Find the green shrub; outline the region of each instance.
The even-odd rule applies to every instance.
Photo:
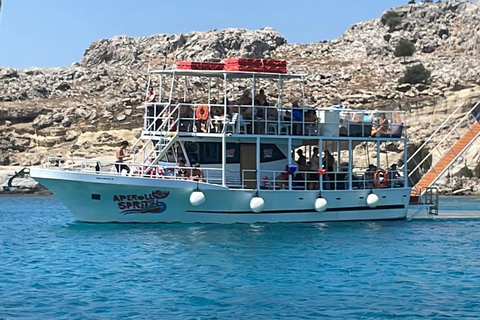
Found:
[[[412,84],[424,83],[425,84],[429,83],[430,77],[431,72],[424,67],[423,64],[419,64],[409,67],[407,67],[405,71],[404,76],[399,79],[399,84],[403,84],[407,83]]]
[[[429,148],[424,147],[421,151],[420,151],[418,156],[420,160],[427,158],[422,164],[421,167],[424,172],[428,172],[430,169],[432,165],[433,158],[431,154]]]
[[[465,165],[462,169],[462,176],[468,178],[472,178],[474,175],[472,170],[468,168],[469,167]]]
[[[474,169],[474,176],[478,178],[480,178],[480,162],[478,162]]]
[[[402,19],[400,15],[397,12],[393,11],[387,11],[381,18],[381,23],[389,27],[389,31],[393,31],[397,25],[401,24]]]
[[[395,57],[403,57],[405,61],[405,57],[410,56],[412,56],[415,51],[415,47],[413,43],[410,41],[405,39],[401,39],[397,45],[394,53]]]

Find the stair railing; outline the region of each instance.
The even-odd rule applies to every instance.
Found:
[[[138,152],[138,154],[143,154],[142,164],[148,159],[151,158],[152,154],[157,151],[159,144],[160,146],[166,140],[170,140],[170,131],[179,121],[179,116],[173,122],[170,115],[180,111],[178,103],[173,109],[172,105],[167,103],[155,103],[155,109],[159,106],[163,106],[160,112],[156,112],[149,125],[147,127],[147,121],[144,122],[144,129],[141,135],[132,146],[134,163],[137,163],[137,146],[140,142],[144,142],[143,147]],[[155,123],[162,118],[162,124],[152,132]],[[146,150],[153,144],[153,148],[149,151]],[[165,113],[169,115],[168,117],[164,117]]]
[[[439,152],[440,156],[438,160],[432,163],[429,172],[432,170],[436,175],[436,179],[431,183],[433,183],[449,168],[451,164],[455,162],[463,153],[475,140],[479,134],[478,134],[463,148],[461,152],[457,154],[454,150],[452,150],[452,145],[447,139],[455,132],[458,134],[457,130],[459,126],[465,122],[467,123],[467,129],[462,133],[458,135],[461,137],[466,134],[467,131],[471,130],[472,124],[467,121],[471,116],[476,122],[478,120],[473,117],[473,111],[480,105],[480,101],[472,107],[462,118],[436,145],[429,153],[426,157],[425,157],[417,164],[415,168],[411,170],[408,176],[410,178],[412,174],[418,170],[424,162],[432,156],[435,151]],[[442,157],[450,151],[454,152],[455,156],[454,158],[447,167],[443,169],[440,173],[436,174],[434,167]],[[448,146],[442,153],[440,150],[441,145],[445,142]],[[424,143],[415,154],[417,154],[421,148],[425,147],[425,143]],[[413,161],[413,156],[408,159]],[[457,108],[451,116],[456,112],[459,108]]]
[[[408,164],[411,160],[413,160],[416,155],[433,139],[440,130],[444,128],[453,116],[458,110],[464,106],[464,103],[461,103],[443,122],[428,138],[416,151],[412,156],[411,155],[407,161]]]

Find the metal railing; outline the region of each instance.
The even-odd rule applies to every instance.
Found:
[[[427,172],[431,171],[435,173],[436,177],[432,184],[450,167],[473,142],[475,138],[470,141],[458,154],[452,148],[457,140],[463,136],[466,132],[471,131],[472,124],[476,124],[477,120],[473,113],[480,105],[480,101],[472,107],[453,127],[447,134],[443,136],[439,142],[434,141],[435,138],[441,130],[443,128],[447,127],[450,121],[463,105],[463,104],[456,108],[452,113],[430,137],[416,151],[407,161],[407,164],[412,161],[415,165],[415,167],[409,171],[409,178],[420,170],[425,163],[430,168]],[[450,151],[453,151],[455,155],[454,159],[440,172],[436,172],[434,168],[437,163]],[[426,156],[417,163],[415,156],[423,149],[427,147],[430,142],[435,143],[435,145]],[[435,156],[436,161],[431,161],[434,157]],[[462,131],[462,126],[466,127]]]
[[[152,179],[186,180],[217,185],[222,185],[222,173],[221,168],[154,165],[143,163],[100,161],[92,159],[49,157],[46,162],[46,168],[57,168],[58,170],[92,174],[99,174],[113,176],[127,176],[139,178]],[[384,183],[380,180],[375,180],[373,174],[355,172],[350,175],[344,171],[334,171],[321,174],[314,171],[298,171],[293,174],[289,174],[285,171],[275,170],[260,170],[261,179],[259,184],[261,190],[336,190],[404,188],[406,180],[402,177],[387,179]],[[246,170],[232,174],[226,178],[226,186],[230,188],[247,189],[257,189],[256,170]]]
[[[221,172],[221,168],[171,166],[155,165],[126,162],[121,163],[108,161],[101,161],[90,159],[53,157],[48,157],[44,167],[51,168],[57,168],[58,170],[82,173],[107,175],[114,176],[126,176],[139,178],[152,179],[186,180],[212,184],[218,185],[222,185]],[[237,186],[238,181],[231,181],[227,180],[227,185]]]
[[[273,170],[260,170],[260,189],[267,190],[343,190],[370,189],[384,189],[403,188],[406,184],[405,177],[401,176],[389,179],[388,176],[390,174],[387,170],[387,179],[374,179],[374,172],[370,173],[372,174],[355,172],[350,175],[345,171],[334,171],[321,174],[315,171],[297,171],[293,174],[290,174],[285,171]],[[256,174],[256,170],[248,170],[246,169],[242,171],[242,180],[245,187],[249,185],[252,186],[257,184],[257,178],[248,178]],[[350,189],[350,177],[352,180]],[[257,189],[256,188],[247,188],[249,189]]]
[[[151,136],[164,136],[166,132],[216,133],[249,134],[266,134],[312,136],[322,136],[381,137],[400,138],[404,136],[404,112],[384,111],[362,111],[346,109],[317,109],[306,107],[287,107],[244,105],[204,104],[182,103],[174,105],[166,103],[148,103],[144,125],[144,134]],[[379,123],[382,116],[385,124],[380,127]],[[154,109],[149,111],[148,107]]]

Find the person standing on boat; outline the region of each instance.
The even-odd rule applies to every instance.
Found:
[[[298,149],[297,152],[298,158],[296,161],[298,168],[300,172],[307,171],[308,171],[307,161],[302,149]],[[295,177],[299,176],[299,180],[301,178],[303,181],[305,177],[304,173],[297,173],[297,174]]]
[[[326,171],[325,180],[331,181],[325,184],[326,189],[333,189],[332,181],[335,181],[335,172],[334,174],[335,168],[335,161],[333,156],[328,149],[325,149],[324,153],[324,157],[322,159],[322,163],[323,169],[327,170]]]
[[[297,152],[298,158],[296,161],[299,166],[305,166],[307,161],[305,155],[303,154],[303,150],[299,149],[298,148]]]
[[[154,91],[153,87],[151,85],[148,89],[146,100],[147,116],[147,127],[150,127],[156,114],[155,109],[155,103],[157,100],[157,95]],[[156,128],[149,128],[149,131],[155,131]]]
[[[117,161],[116,159],[117,164],[115,164],[116,169],[119,174],[121,174],[122,170],[126,170],[128,175],[130,173],[130,169],[126,164],[122,164],[123,162],[124,161],[129,159],[129,155],[127,155],[126,150],[129,144],[128,141],[122,141],[120,146],[116,151],[116,155]]]
[[[311,172],[309,175],[309,188],[307,189],[314,190],[315,190],[319,188],[318,179],[319,181],[319,176],[318,172],[319,166],[319,157],[318,153],[319,151],[317,147],[314,147],[313,152],[310,159],[310,168],[309,168]]]
[[[325,149],[324,156],[322,160],[322,164],[324,169],[326,169],[326,172],[333,172],[335,169],[335,161],[333,156],[328,149]]]

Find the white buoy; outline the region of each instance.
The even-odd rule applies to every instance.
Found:
[[[367,205],[372,208],[375,208],[377,206],[379,198],[376,194],[372,193],[368,195],[367,200]]]
[[[196,190],[197,191],[193,191],[190,197],[190,201],[193,206],[198,206],[202,205],[205,201],[205,196],[203,192]]]
[[[314,206],[316,211],[318,212],[322,212],[326,210],[328,205],[327,200],[324,198],[320,197],[316,199]]]
[[[253,198],[252,198],[250,202],[250,207],[252,211],[258,213],[262,211],[265,205],[265,200],[264,202],[263,198],[257,196]]]

